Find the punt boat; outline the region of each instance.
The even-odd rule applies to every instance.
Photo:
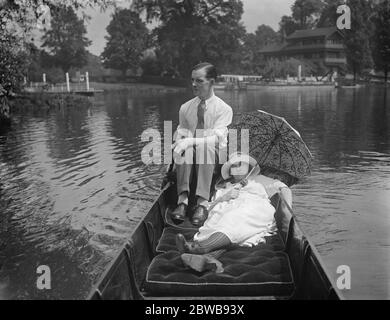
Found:
[[[275,209],[276,233],[266,238],[266,242],[251,248],[243,247],[235,247],[223,254],[219,259],[224,268],[223,274],[210,271],[199,273],[184,266],[175,245],[175,235],[182,232],[188,240],[198,231],[187,221],[180,225],[175,225],[169,217],[169,211],[173,209],[177,203],[176,184],[168,179],[149,211],[139,223],[116,257],[107,268],[89,294],[88,299],[97,300],[189,300],[193,299],[206,300],[286,300],[290,299],[305,300],[344,300],[342,293],[338,290],[313,244],[302,231],[290,207],[280,192],[273,195],[270,200]]]

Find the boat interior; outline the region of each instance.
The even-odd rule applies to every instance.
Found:
[[[175,208],[177,198],[175,181],[164,180],[160,195],[153,204],[150,210],[138,225],[126,243],[91,292],[89,299],[159,300],[188,299],[210,300],[235,299],[279,300],[296,299],[327,299],[338,300],[344,298],[335,286],[315,248],[304,234],[298,224],[290,206],[279,192],[274,194],[270,200],[275,209],[276,230],[272,236],[266,237],[265,242],[253,247],[234,246],[219,258],[225,272],[208,271],[200,273],[185,266],[181,259],[181,255],[176,248],[175,237],[180,232],[189,240],[198,230],[188,220],[177,226],[170,218],[169,212]]]

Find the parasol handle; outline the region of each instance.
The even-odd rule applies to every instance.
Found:
[[[258,165],[257,163],[257,165],[253,167],[246,177],[237,183],[233,185],[233,188],[237,190],[241,190],[241,188],[245,187],[248,183],[248,179],[252,174],[254,171],[254,170]],[[209,212],[218,204],[222,202],[224,202],[227,200],[224,200],[224,196],[222,196],[220,197],[209,204],[207,209]]]

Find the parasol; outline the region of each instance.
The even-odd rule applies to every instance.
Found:
[[[241,129],[249,129],[249,155],[256,159],[261,168],[271,168],[299,179],[310,174],[312,155],[308,148],[301,137],[298,131],[293,128],[284,118],[259,110],[254,112],[243,113],[235,124],[230,127],[230,129],[237,129],[237,144],[238,150],[244,151],[241,147]],[[243,143],[248,142],[244,139]]]

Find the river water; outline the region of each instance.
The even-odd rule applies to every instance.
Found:
[[[158,195],[161,175],[166,166],[145,166],[141,160],[141,151],[145,143],[141,141],[141,133],[148,128],[163,130],[163,121],[173,120],[177,126],[179,105],[191,97],[191,93],[149,93],[138,94],[133,91],[111,91],[92,99],[93,106],[88,109],[76,107],[66,110],[37,111],[16,115],[11,130],[0,132],[0,299],[84,299],[94,283]],[[343,291],[346,298],[390,299],[390,273],[389,268],[390,244],[390,93],[386,96],[384,88],[337,89],[325,88],[265,88],[258,91],[238,92],[216,92],[237,112],[261,109],[282,116],[299,131],[312,152],[315,160],[312,175],[293,187],[294,209],[302,227],[318,249],[330,273],[337,279],[337,266],[348,265],[351,271],[351,289]],[[37,290],[37,268],[40,264],[50,266],[52,279],[51,290]]]

